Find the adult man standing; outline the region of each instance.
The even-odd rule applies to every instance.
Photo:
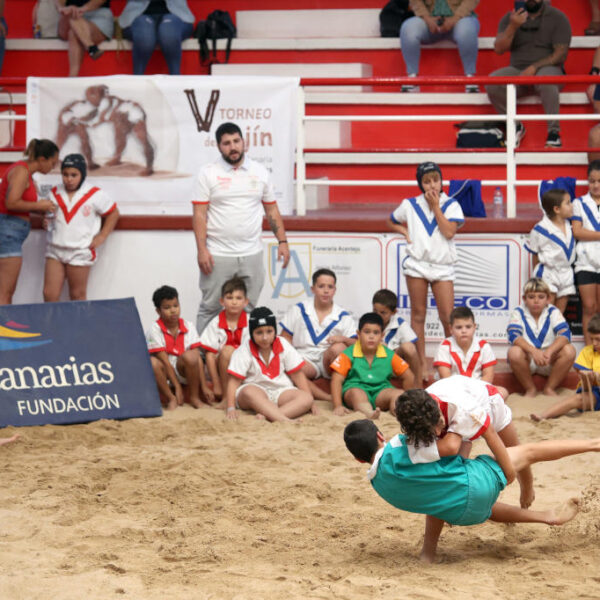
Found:
[[[494,47],[496,53],[502,54],[510,50],[510,66],[494,71],[490,76],[509,76],[560,75],[564,74],[564,63],[566,59],[571,38],[571,27],[565,14],[541,0],[526,0],[524,8],[507,13],[500,21]],[[517,97],[535,94],[540,96],[545,114],[559,114],[559,85],[517,85]],[[486,90],[490,100],[497,112],[506,113],[506,89],[504,85],[487,85]],[[547,124],[547,133],[546,147],[558,147],[562,145],[560,135],[560,126],[558,120],[550,120]],[[517,147],[526,132],[523,124],[519,122],[516,127]]]
[[[246,156],[244,142],[240,128],[235,123],[223,123],[216,129],[216,140],[221,157],[214,162],[204,166],[197,177],[193,202],[193,226],[198,252],[198,262],[201,272],[200,286],[202,297],[197,316],[197,329],[200,334],[209,321],[218,314],[221,307],[219,302],[223,283],[234,276],[242,277],[246,284],[250,310],[255,307],[264,282],[264,273],[261,235],[262,231],[263,209],[273,233],[278,241],[278,260],[283,260],[283,268],[287,266],[290,255],[283,222],[275,198],[269,173],[264,166]]]

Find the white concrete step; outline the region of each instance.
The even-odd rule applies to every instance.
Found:
[[[361,63],[257,63],[251,64],[229,63],[227,64],[213,64],[210,71],[214,75],[229,75],[233,76],[242,75],[284,76],[320,78],[370,77],[372,73],[372,65]],[[310,91],[326,92],[339,91],[341,86],[312,86]],[[353,92],[367,91],[369,87],[355,86],[343,86],[341,89],[347,92]]]
[[[351,147],[351,123],[346,121],[341,122],[339,121],[314,122],[305,122],[305,147],[313,149],[342,149]]]
[[[236,24],[239,38],[294,38],[303,37],[307,38],[364,37],[379,37],[379,9],[315,9],[311,10],[262,10],[236,11]]]

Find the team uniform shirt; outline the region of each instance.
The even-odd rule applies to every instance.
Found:
[[[280,323],[281,329],[292,336],[294,346],[303,357],[315,363],[320,361],[324,352],[329,346],[327,339],[331,336],[341,335],[349,338],[356,337],[356,323],[350,314],[334,303],[331,312],[319,323],[313,301],[309,300],[292,306],[286,313]]]
[[[443,340],[438,347],[434,359],[433,366],[436,367],[442,366],[451,369],[451,375],[462,375],[477,379],[481,379],[483,369],[490,366],[494,366],[497,362],[490,344],[486,341],[474,335],[473,342],[465,354],[460,347],[453,336]]]
[[[244,380],[244,384],[253,384],[259,387],[272,390],[293,388],[295,386],[287,374],[292,374],[300,370],[304,364],[303,359],[294,347],[283,338],[276,336],[267,363],[263,361],[258,347],[249,336],[232,354],[228,369],[228,373],[238,379]]]
[[[600,374],[600,354],[594,351],[593,345],[588,345],[581,350],[575,362],[574,367],[580,371],[593,371]],[[597,385],[593,385],[591,389],[594,399],[594,411],[600,411],[600,387]],[[582,393],[581,381],[578,385],[576,393]]]
[[[342,388],[342,395],[348,388],[360,388],[371,394],[392,386],[389,382],[390,378],[400,376],[409,368],[407,363],[390,349],[380,343],[370,365],[364,355],[360,342],[360,340],[342,352],[331,365],[331,369],[345,378]]]
[[[454,242],[445,238],[438,227],[434,214],[429,207],[424,195],[423,193],[415,198],[406,199],[392,212],[390,219],[397,224],[406,224],[411,242],[407,244],[407,255],[416,260],[435,264],[452,265],[457,261],[457,254]],[[459,227],[464,223],[464,216],[459,203],[442,192],[439,201],[443,213],[449,221],[458,223]]]
[[[225,345],[232,345],[235,349],[239,347],[244,339],[249,336],[248,327],[248,314],[244,311],[241,313],[235,330],[231,330],[228,325],[224,309],[214,318],[210,321],[200,336],[200,342],[201,346],[205,351],[217,354]]]
[[[491,424],[496,431],[502,431],[512,420],[512,414],[496,387],[486,382],[459,375],[456,375],[436,381],[425,390],[437,401],[447,426],[440,437],[450,432],[460,435],[464,441],[473,441],[482,436]],[[440,459],[436,443],[427,448],[432,461]]]
[[[183,319],[179,319],[179,330],[176,338],[171,334],[162,320],[158,319],[152,326],[147,334],[147,343],[150,354],[155,354],[163,351],[172,356],[179,357],[187,350],[200,347],[200,342],[198,334],[194,324]]]
[[[522,337],[530,344],[539,349],[544,349],[550,346],[558,336],[565,336],[570,342],[571,338],[571,333],[568,324],[559,310],[554,306],[551,305],[544,308],[537,321],[531,314],[526,306],[518,307],[514,309],[511,315],[507,331],[509,343],[513,345],[517,338]]]
[[[417,337],[415,333],[410,326],[396,311],[391,317],[384,331],[383,341],[390,349],[394,350],[407,342],[416,343]]]
[[[57,205],[54,227],[48,233],[48,241],[49,245],[67,249],[87,249],[102,227],[102,218],[107,216],[117,208],[116,204],[108,195],[98,188],[85,183],[73,195],[70,199],[63,185],[51,189],[50,200]]]
[[[572,221],[577,221],[581,222],[584,229],[600,232],[600,209],[589,193],[577,198],[573,202],[573,214]],[[600,270],[600,241],[586,241],[578,240],[576,246],[576,251],[575,272],[586,271],[594,272]]]
[[[376,454],[367,476],[376,492],[389,503],[399,509],[415,513],[430,514],[451,524],[470,525],[484,522],[491,514],[491,509],[501,491],[506,485],[506,479],[498,464],[490,456],[481,456],[471,460],[457,455],[444,457],[439,460],[431,459],[429,450],[432,446],[415,448],[407,444],[405,436],[401,434],[395,436],[383,447]]]
[[[17,162],[9,166],[6,170],[0,182],[0,214],[5,214],[22,217],[28,215],[28,211],[11,211],[6,208],[6,198],[8,191],[8,187],[9,183],[8,178],[9,173],[17,166],[23,166],[27,169],[27,165],[26,161],[17,161]],[[28,185],[21,196],[21,199],[26,202],[37,202],[37,190],[33,179],[30,173],[28,173]]]
[[[221,157],[216,161],[203,167],[196,178],[193,204],[208,204],[207,219],[207,247],[210,253],[217,256],[228,256],[233,257],[254,255],[262,252],[262,243],[261,239],[264,210],[263,205],[276,204],[275,195],[268,170],[261,164],[245,156],[242,165],[236,168],[228,163]]]

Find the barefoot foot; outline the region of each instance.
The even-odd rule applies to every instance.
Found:
[[[541,416],[533,413],[530,414],[530,419],[536,422],[540,422],[544,420],[545,419]]]
[[[533,387],[529,388],[527,388],[523,394],[524,397],[531,398],[535,397],[537,393],[537,388]]]
[[[376,408],[368,417],[369,419],[374,420],[378,419],[381,413],[380,409],[378,408]]]
[[[547,396],[557,397],[558,395],[555,389],[547,387],[546,386],[543,390],[543,394]]]
[[[561,525],[573,519],[579,511],[579,498],[571,498],[564,504],[558,508],[549,512],[549,517],[547,521],[548,525]]]

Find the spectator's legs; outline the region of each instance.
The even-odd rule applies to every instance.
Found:
[[[591,148],[600,148],[600,125],[595,125],[590,131],[588,135],[588,146]],[[600,159],[600,152],[588,152],[588,162]]]
[[[460,19],[456,24],[451,32],[451,38],[457,46],[461,59],[465,75],[472,75],[476,73],[476,65],[478,53],[478,35],[480,27],[479,19],[473,16],[469,16]]]
[[[543,107],[546,114],[558,114],[560,109],[559,106],[559,93],[562,86],[552,85],[536,85],[534,88],[536,94],[540,96]],[[551,65],[540,67],[536,74],[540,76],[559,76],[564,74],[561,68]],[[558,132],[560,129],[560,124],[558,120],[550,120],[547,124],[547,128],[548,132],[553,131]]]
[[[412,17],[403,22],[400,31],[400,38],[402,55],[404,60],[407,74],[418,74],[419,70],[421,44],[431,44],[440,37],[431,34],[424,20],[419,17]]]
[[[164,55],[168,67],[169,75],[180,75],[182,49],[182,41],[191,35],[193,31],[193,24],[182,21],[180,18],[173,14],[165,14],[162,18],[158,26],[158,43]]]
[[[591,21],[585,31],[585,35],[598,35],[600,32],[600,4],[599,0],[590,0],[591,16]]]
[[[22,263],[22,257],[12,256],[14,257],[8,257],[0,258],[0,305],[7,305],[12,303],[12,298],[15,292]]]
[[[133,75],[139,75],[144,74],[148,62],[156,46],[157,40],[157,32],[158,20],[149,15],[142,14],[135,19],[130,26],[123,30],[123,36],[127,39],[131,40],[133,45],[132,51],[133,69]]]
[[[62,16],[59,21],[58,32],[61,39],[68,41],[69,73],[69,77],[73,77],[78,76],[83,60],[84,55],[87,49],[98,44],[107,39],[100,29],[93,23],[82,18],[74,19]]]
[[[3,32],[0,27],[0,75],[2,71],[5,50],[5,45],[6,35],[8,28],[6,22],[4,18],[0,18],[0,22],[5,30]]]
[[[499,114],[506,114],[506,85],[486,85],[485,88],[491,103]],[[519,75],[520,71],[514,67],[509,66],[497,70],[491,73],[490,76],[510,76]],[[522,86],[517,87],[517,94],[519,90]]]

